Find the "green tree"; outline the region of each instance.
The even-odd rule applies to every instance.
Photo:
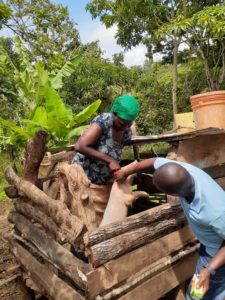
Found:
[[[116,36],[119,43],[126,48],[130,48],[139,44],[140,43],[144,43],[148,49],[148,57],[151,58],[154,52],[161,52],[163,48],[168,50],[164,54],[171,57],[173,62],[173,67],[171,71],[173,75],[172,79],[173,83],[172,88],[173,114],[177,113],[177,98],[178,52],[179,46],[182,41],[182,31],[178,34],[168,31],[166,31],[164,36],[160,35],[156,35],[157,31],[161,29],[165,24],[172,24],[174,20],[181,18],[185,18],[189,17],[206,6],[221,2],[219,1],[208,0],[200,1],[196,0],[192,1],[182,0],[110,0],[92,0],[87,6],[93,17],[100,17],[100,19],[108,28],[115,24],[119,27]]]
[[[101,50],[96,42],[80,46],[78,53],[82,53],[82,61],[79,65],[76,72],[69,78],[65,80],[64,88],[61,92],[62,97],[66,103],[72,107],[74,112],[76,112],[93,102],[93,100],[98,98],[102,100],[101,111],[107,111],[111,105],[114,98],[126,92],[130,92],[131,85],[130,80],[130,73],[127,67],[120,63],[121,64],[116,65],[108,60],[103,58]]]
[[[3,24],[8,20],[11,14],[11,11],[8,5],[7,5],[1,0],[0,1],[0,30]]]
[[[135,87],[135,88],[141,107],[140,113],[137,120],[137,127],[140,135],[159,134],[172,129],[173,125],[173,120],[171,96],[172,80],[172,64],[165,64],[158,62],[156,63],[151,63],[150,71],[146,70],[144,65],[144,71],[137,81]],[[178,111],[183,112],[191,111],[190,102],[190,96],[197,93],[200,90],[204,90],[207,88],[204,71],[204,67],[201,62],[196,58],[192,58],[188,62],[184,63],[178,67],[178,80],[177,87]]]
[[[113,61],[115,65],[122,65],[124,62],[124,54],[122,53],[117,53],[113,55]]]
[[[223,3],[206,7],[200,11],[195,13],[190,17],[186,18],[182,16],[177,17],[172,23],[165,24],[159,31],[159,35],[164,35],[171,34],[175,36],[182,35],[184,42],[188,45],[192,56],[197,56],[204,66],[208,86],[209,90],[217,90],[224,86],[225,76],[225,26],[225,4],[221,1],[217,1]]]
[[[74,52],[80,44],[78,31],[76,30],[74,22],[69,19],[68,9],[58,4],[54,4],[49,0],[6,0],[5,2],[11,10],[11,17],[2,21],[3,28],[5,27],[11,30],[14,35],[20,37],[29,50],[33,60],[36,61],[41,59],[49,70],[51,69],[60,68],[65,60],[70,59],[74,54]]]

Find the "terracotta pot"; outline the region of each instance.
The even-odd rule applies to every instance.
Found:
[[[212,127],[223,128],[225,129],[225,90],[220,90],[222,91],[216,91],[195,95],[191,97],[190,97],[192,109],[194,113],[194,118],[196,126],[196,129],[200,129]]]

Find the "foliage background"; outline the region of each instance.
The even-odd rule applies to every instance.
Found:
[[[138,98],[141,107],[141,111],[137,120],[137,129],[139,135],[159,134],[173,129],[173,115],[172,92],[174,88],[174,48],[175,42],[186,47],[180,47],[177,56],[177,85],[176,90],[177,104],[177,111],[181,113],[191,111],[189,99],[191,95],[216,89],[225,89],[225,6],[224,1],[206,0],[202,1],[170,0],[155,1],[135,0],[90,0],[87,8],[91,13],[93,17],[99,17],[107,27],[118,25],[117,40],[126,50],[142,42],[147,46],[148,51],[144,65],[127,68],[123,63],[123,53],[115,54],[112,60],[104,59],[102,51],[97,42],[86,44],[81,43],[79,35],[75,22],[70,19],[67,8],[47,0],[0,0],[0,28],[8,28],[14,36],[20,37],[21,45],[25,50],[19,52],[13,39],[1,37],[0,44],[18,71],[16,76],[4,63],[0,63],[0,117],[24,129],[23,119],[30,120],[33,108],[31,94],[21,96],[20,76],[23,71],[26,76],[26,85],[31,84],[30,70],[38,65],[42,66],[43,72],[51,79],[59,72],[63,65],[77,55],[82,58],[75,71],[68,76],[63,77],[62,85],[58,88],[57,92],[65,107],[71,111],[73,117],[99,98],[102,102],[98,112],[109,111],[115,98],[124,93],[130,93]],[[14,160],[22,155],[9,138],[7,126],[0,126],[0,136],[1,164],[3,169],[8,160]],[[154,52],[160,54],[161,60],[157,61],[152,60]],[[0,187],[4,181],[2,174],[0,174]],[[21,63],[25,54],[27,63]],[[89,123],[87,119],[82,125]]]

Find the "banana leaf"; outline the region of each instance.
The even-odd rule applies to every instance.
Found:
[[[74,126],[76,124],[81,124],[88,120],[89,118],[93,116],[93,115],[98,109],[101,104],[101,100],[98,100],[96,101],[87,107],[82,111],[75,116],[71,121],[70,123],[70,127]]]
[[[64,64],[64,65],[57,74],[53,79],[52,77],[51,84],[54,89],[58,89],[62,87],[63,85],[63,78],[68,77],[75,71],[77,67],[81,60],[81,56],[80,55],[76,55],[69,61]]]

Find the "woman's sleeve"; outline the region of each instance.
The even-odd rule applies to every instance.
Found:
[[[111,120],[110,115],[107,113],[105,113],[95,117],[91,122],[91,124],[95,123],[102,128],[103,132],[104,132],[109,129]]]
[[[130,141],[132,136],[132,132],[130,128],[127,129],[129,130],[126,130],[124,137],[124,142]]]

